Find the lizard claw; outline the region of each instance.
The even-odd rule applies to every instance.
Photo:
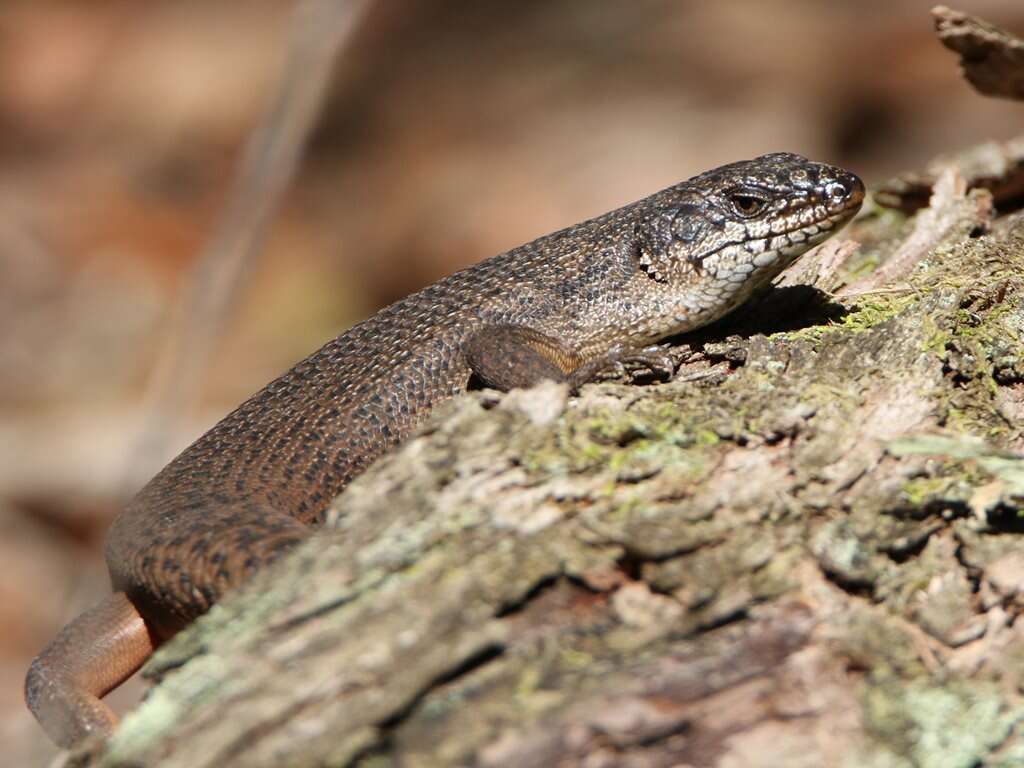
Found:
[[[659,345],[638,350],[630,349],[614,349],[603,356],[590,361],[569,375],[569,382],[573,391],[577,391],[579,387],[586,383],[608,380],[626,380],[630,383],[651,378],[660,381],[669,381],[675,372],[675,363],[670,353],[668,345]]]

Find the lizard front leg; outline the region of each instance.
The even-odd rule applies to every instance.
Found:
[[[588,358],[551,336],[527,327],[504,325],[486,327],[474,333],[464,344],[463,349],[466,360],[471,370],[484,385],[504,391],[516,388],[528,388],[544,380],[566,381],[574,392],[584,384],[611,375],[624,375],[634,369],[645,369],[660,377],[669,378],[674,369],[671,359],[662,348],[634,349],[615,347],[596,357]]]

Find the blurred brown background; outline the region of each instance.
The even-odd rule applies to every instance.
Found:
[[[198,401],[177,419],[169,449],[181,448],[247,395],[361,316],[459,267],[624,203],[717,164],[774,150],[788,150],[848,166],[871,183],[920,165],[937,153],[1021,132],[1022,107],[979,97],[958,77],[955,59],[934,40],[926,1],[827,0],[622,0],[379,0],[341,60],[326,113],[206,372]],[[29,659],[69,617],[100,597],[107,588],[101,553],[103,530],[136,481],[138,439],[148,414],[147,383],[175,325],[171,321],[194,259],[222,206],[240,150],[279,74],[293,3],[285,0],[5,1],[0,7],[0,564],[0,742],[11,765],[40,764],[52,753],[21,704],[21,684]],[[1024,34],[1024,4],[1017,0],[972,0],[957,6]],[[121,695],[121,707],[138,696],[138,688]]]

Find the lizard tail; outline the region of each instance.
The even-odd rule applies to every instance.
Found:
[[[99,699],[134,673],[152,653],[156,644],[140,614],[123,593],[116,593],[72,621],[57,636],[32,662],[25,681],[25,697],[28,706],[51,739],[60,746],[69,747],[88,737],[108,738],[117,724],[117,716]]]

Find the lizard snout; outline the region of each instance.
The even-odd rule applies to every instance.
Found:
[[[835,172],[833,178],[825,183],[823,188],[825,204],[834,211],[850,209],[854,210],[859,209],[863,201],[865,193],[865,186],[859,177],[849,172],[838,169],[831,169]]]

